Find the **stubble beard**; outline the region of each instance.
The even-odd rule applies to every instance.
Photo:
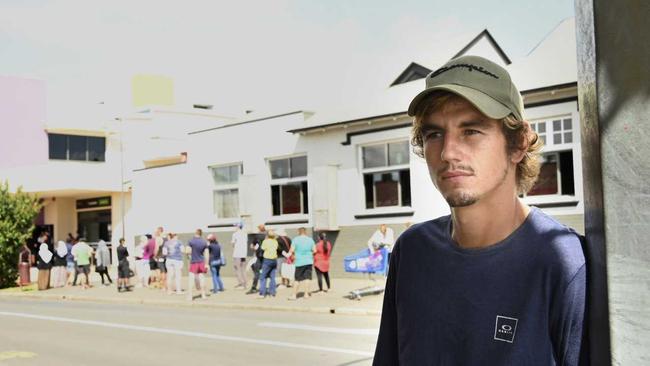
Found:
[[[480,195],[474,192],[464,191],[459,192],[453,192],[449,194],[444,197],[447,202],[451,208],[455,208],[471,206],[480,200]],[[507,178],[509,170],[509,166],[504,170],[501,178],[495,187],[497,187],[505,182]]]

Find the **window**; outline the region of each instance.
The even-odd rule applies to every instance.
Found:
[[[411,206],[410,181],[409,156],[409,146],[408,141],[401,141],[374,145],[362,146],[362,167],[365,195],[366,209],[384,207]]]
[[[546,121],[541,121],[531,122],[531,128],[538,133],[539,136],[546,146],[565,144],[573,143],[573,120],[569,117],[559,117],[561,118],[556,118]]]
[[[307,167],[307,156],[300,156],[290,158],[270,160],[269,165],[272,180],[271,183],[271,191],[272,213],[275,216],[291,214],[305,214],[309,213],[308,196]]]
[[[233,164],[231,165],[210,167],[214,185],[213,194],[213,202],[214,214],[219,218],[235,218],[239,217],[239,201],[238,190],[239,176],[243,173],[241,164]]]
[[[49,152],[49,158],[55,160],[95,161],[101,162],[105,161],[105,137],[82,136],[57,134],[48,134]]]
[[[527,196],[554,195],[575,195],[573,163],[573,153],[570,149],[569,151],[553,152],[543,154],[541,164],[539,177],[532,189],[527,194]]]

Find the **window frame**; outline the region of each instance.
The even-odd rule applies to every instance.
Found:
[[[84,135],[68,134],[51,132],[47,132],[48,140],[48,160],[55,161],[87,162],[94,163],[102,163],[106,162],[107,138],[104,136]],[[71,159],[70,142],[71,137],[83,139],[84,143],[83,159]],[[65,141],[65,157],[52,157],[52,136],[57,136],[62,137]],[[90,139],[99,139],[103,140],[103,150],[100,154],[96,154],[102,159],[90,159],[91,155],[90,146]]]
[[[579,189],[580,176],[575,163],[573,165],[573,176],[571,177],[574,185],[573,194],[567,194],[562,191],[562,184],[563,180],[562,173],[562,164],[560,155],[565,152],[571,152],[572,161],[576,161],[576,153],[579,153],[578,144],[579,135],[576,126],[579,122],[573,113],[564,113],[540,117],[529,120],[532,129],[538,133],[540,123],[545,123],[545,132],[541,134],[545,136],[545,142],[540,154],[543,156],[552,154],[556,156],[557,162],[557,193],[553,194],[535,195],[529,195],[525,193],[519,197],[524,198],[526,203],[532,204],[555,203],[574,201],[580,198]],[[558,132],[562,134],[562,143],[554,144],[554,138],[553,121],[560,120],[561,128]],[[568,119],[571,120],[571,130],[564,130],[564,121]],[[564,133],[570,132],[572,142],[565,142]]]
[[[408,138],[401,137],[393,139],[379,141],[375,141],[358,145],[358,164],[360,175],[363,201],[362,206],[365,212],[389,211],[391,212],[403,210],[412,210],[412,197],[409,205],[404,205],[402,191],[403,191],[401,179],[397,179],[397,197],[398,205],[377,207],[377,192],[373,185],[373,207],[367,207],[365,177],[367,174],[388,173],[396,173],[400,174],[401,171],[405,171],[410,175],[411,151]],[[380,167],[364,168],[364,148],[371,146],[380,146],[385,145],[384,153],[385,165]],[[407,158],[406,163],[390,165],[390,159],[389,144],[394,143],[406,143],[409,148],[407,150]],[[408,189],[411,190],[410,184]]]
[[[270,199],[270,216],[275,218],[284,217],[304,217],[308,215],[310,210],[309,197],[309,184],[308,180],[309,168],[309,161],[308,154],[303,153],[286,156],[269,158],[266,159],[266,167],[269,175]],[[300,184],[300,212],[283,214],[283,203],[282,198],[283,190],[283,186],[291,185],[294,184]],[[277,178],[273,178],[273,173],[271,169],[272,162],[279,161],[282,160],[288,160],[289,162],[287,177]],[[305,175],[296,177],[292,176],[292,170],[291,159],[300,158],[305,157]],[[274,196],[273,187],[278,185],[279,197],[279,203],[280,207],[278,209],[279,214],[274,214],[275,210],[274,203]],[[303,189],[303,182],[307,185],[306,189]]]
[[[241,209],[240,194],[240,176],[244,174],[243,162],[234,162],[236,163],[216,164],[207,166],[212,184],[211,186],[212,200],[212,215],[219,219],[227,220],[230,219],[236,219],[241,216],[240,207]],[[216,192],[221,191],[230,191],[235,189],[237,192],[237,212],[235,216],[229,217],[222,217],[218,214],[215,199]],[[226,168],[230,168],[234,166],[239,166],[237,182],[219,183],[215,181],[213,169]]]

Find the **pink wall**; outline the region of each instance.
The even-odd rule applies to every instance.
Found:
[[[47,135],[44,130],[46,119],[46,95],[45,82],[37,80],[6,76],[0,76],[0,168],[39,164],[47,162],[48,158],[48,142]]]

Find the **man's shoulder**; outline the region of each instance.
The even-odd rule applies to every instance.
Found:
[[[582,245],[583,237],[573,229],[565,225],[538,209],[534,207],[530,223],[532,229],[527,240],[529,242],[541,249],[541,253],[546,254],[541,258],[545,258],[550,262],[561,266],[570,272],[574,272],[585,264],[585,259]]]
[[[444,240],[447,235],[445,234],[449,228],[450,215],[447,215],[412,225],[402,233],[399,236],[397,240],[396,247],[405,247],[419,243],[431,243],[432,238],[434,242],[437,239]]]

